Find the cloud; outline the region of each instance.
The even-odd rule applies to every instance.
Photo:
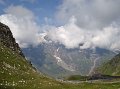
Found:
[[[120,0],[112,1],[114,0],[67,0],[63,0],[63,2],[58,8],[58,10],[55,15],[56,15],[56,20],[54,21],[61,21],[62,25],[60,26],[48,25],[41,25],[43,26],[37,24],[35,18],[36,20],[34,13],[28,9],[22,6],[11,6],[4,10],[6,14],[1,15],[0,17],[0,21],[6,24],[10,27],[12,31],[14,36],[21,47],[27,47],[30,45],[36,46],[37,45],[41,43],[39,42],[45,42],[47,41],[43,38],[47,36],[48,38],[55,42],[62,44],[67,48],[78,48],[82,49],[93,48],[100,47],[98,48],[103,48],[114,51],[116,50],[120,50],[120,40],[119,42],[120,36],[120,4]],[[46,23],[50,23],[51,19],[46,17],[45,19]],[[40,33],[40,32],[44,32],[45,33]]]
[[[77,25],[83,28],[93,29],[98,28],[102,28],[106,26],[108,26],[112,23],[115,22],[119,22],[120,20],[120,0],[114,0],[116,1],[112,0],[63,0],[63,3],[60,5],[56,14],[57,19],[62,22],[65,23],[67,23],[69,19],[73,16],[75,16],[77,20]]]
[[[75,24],[75,18],[73,17],[68,24],[65,25],[60,27],[54,28],[53,29],[53,30],[48,31],[48,34],[47,32],[49,39],[50,37],[53,41],[58,42],[65,45],[67,48],[74,48],[79,47],[79,43],[82,43],[84,41],[84,37],[82,37],[82,33],[83,34],[85,33],[76,25]]]
[[[120,26],[114,25],[110,25],[101,29],[97,28],[99,29],[89,30],[84,28],[84,29],[79,27],[76,23],[77,21],[75,17],[72,17],[68,23],[63,26],[54,28],[53,29],[48,31],[48,33],[47,33],[49,38],[55,42],[59,42],[61,44],[65,45],[66,48],[79,48],[80,46],[80,49],[94,48],[99,47],[99,48],[103,48],[114,51],[116,50],[120,50],[120,40],[119,42],[120,36]],[[84,45],[79,45],[82,44]]]
[[[4,5],[5,4],[4,0],[0,0],[0,4]]]
[[[39,36],[38,33],[39,29],[40,29],[35,20],[35,16],[34,16],[33,12],[26,8],[22,6],[12,6],[8,7],[6,10],[5,8],[5,13],[7,13],[0,16],[0,21],[5,24],[9,26],[13,34],[13,36],[14,36],[21,47],[28,47],[30,45],[37,45],[39,44],[38,37]]]
[[[62,26],[54,28],[47,33],[49,37],[50,38],[54,41],[64,45],[67,47],[65,48],[78,48],[80,47],[82,49],[90,48],[94,48],[98,47],[103,48],[110,50],[119,50],[120,48],[120,40],[119,42],[120,36],[120,0],[114,0],[116,1],[110,0],[70,0],[63,0],[63,2],[58,8],[58,10],[55,15],[57,20],[61,22]],[[80,45],[83,44],[82,46]]]

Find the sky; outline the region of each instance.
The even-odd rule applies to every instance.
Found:
[[[37,18],[40,18],[37,20],[41,23],[43,23],[46,21],[44,20],[46,16],[47,18],[51,18],[55,17],[53,16],[57,9],[57,6],[63,1],[59,0],[0,0],[0,14],[3,14],[4,13],[4,9],[8,8],[8,7],[13,5],[14,6],[21,6],[32,11],[34,13]]]
[[[54,42],[56,42],[65,46],[66,48],[71,49],[77,48],[84,49],[90,48],[92,49],[97,47],[107,49],[113,51],[115,51],[120,50],[120,40],[119,42],[120,36],[120,0],[0,0],[0,21],[5,24],[9,26],[13,34],[13,35],[17,41],[19,43],[20,47],[25,48],[29,47],[30,45],[35,46],[36,46],[44,42],[45,42],[44,37],[46,36]],[[84,45],[79,45],[82,44]]]

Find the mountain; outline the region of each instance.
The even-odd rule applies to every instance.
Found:
[[[24,56],[19,46],[15,41],[15,38],[13,38],[12,34],[8,26],[4,25],[5,24],[0,23],[0,43],[5,46],[9,48],[13,51],[19,54],[24,57]]]
[[[37,71],[32,65],[32,64],[25,59],[24,55],[21,50],[19,46],[16,42],[12,35],[12,34],[9,28],[5,25],[1,23],[0,24],[0,89],[118,89],[120,87],[119,83],[112,83],[108,84],[102,83],[83,83],[79,83],[63,81],[64,80],[57,81],[51,78],[44,75],[40,72]]]
[[[30,60],[37,69],[48,75],[52,77],[59,78],[66,76],[75,75],[81,75],[85,76],[86,75],[90,75],[96,67],[100,66],[103,63],[107,61],[115,55],[115,53],[108,50],[99,48],[93,49],[81,49],[77,48],[73,49],[68,49],[64,46],[61,44],[53,42],[49,39],[46,37],[43,38],[47,41],[43,43],[42,43],[36,47],[32,47],[22,49],[23,51],[23,52],[28,59],[30,59]]]
[[[119,54],[114,57],[108,62],[104,64],[100,67],[96,70],[103,74],[111,75],[116,76],[120,76],[120,54]]]
[[[4,25],[5,24],[0,23],[0,89],[48,89],[52,88],[51,89],[55,88],[56,89],[56,87],[61,89],[63,86],[63,84],[52,79],[44,75],[39,72],[38,73],[34,67],[33,67],[31,63],[26,60],[23,53],[22,52],[19,46],[16,42],[8,26]]]

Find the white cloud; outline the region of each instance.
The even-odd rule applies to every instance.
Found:
[[[26,47],[30,45],[35,45],[39,44],[38,39],[38,33],[39,27],[35,21],[35,17],[33,13],[29,10],[26,8],[22,6],[11,6],[6,9],[5,10],[6,14],[4,14],[0,16],[0,21],[5,24],[9,26],[13,34],[13,36],[14,36],[21,47]]]
[[[113,51],[120,49],[120,40],[119,42],[120,36],[120,27],[118,26],[116,26],[110,25],[101,29],[97,28],[99,29],[90,30],[81,28],[80,27],[76,25],[75,21],[76,21],[74,17],[72,17],[70,21],[66,25],[59,27],[55,28],[51,30],[47,33],[49,38],[51,38],[53,41],[58,42],[61,44],[65,45],[67,49],[68,48],[76,48],[80,47],[81,49],[92,48],[98,47],[100,48],[104,48],[110,50],[115,50]],[[80,46],[80,44],[83,44],[83,46]]]
[[[83,32],[77,25],[76,26],[74,20],[76,19],[74,18],[73,17],[71,21],[70,19],[70,22],[64,26],[59,27],[55,29],[51,30],[48,32],[48,36],[54,41],[59,42],[62,44],[63,44],[68,48],[70,48],[79,47],[79,43],[82,43],[84,40],[84,36],[81,34],[84,34],[84,30]]]
[[[56,16],[57,20],[62,22],[63,26],[57,28],[48,32],[49,37],[54,41],[58,42],[64,45],[68,48],[77,48],[81,44],[83,44],[84,45],[79,47],[81,48],[83,49],[88,48],[93,48],[98,47],[107,49],[112,50],[116,50],[120,49],[120,40],[119,42],[120,36],[120,8],[120,0],[63,0],[63,3],[58,7],[58,11],[56,12]]]
[[[93,29],[96,28],[101,28],[107,26],[108,26],[112,23],[114,22],[118,22],[120,19],[120,0],[63,0],[63,4],[60,5],[57,14],[56,12],[56,16],[58,20],[64,22],[62,23],[66,23],[71,17],[71,16],[75,16],[77,20],[77,25],[78,25],[83,28]]]

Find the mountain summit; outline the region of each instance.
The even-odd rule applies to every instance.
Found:
[[[15,39],[12,34],[8,26],[7,26],[0,22],[0,43],[1,43],[5,46],[9,48],[13,51],[19,54],[24,57],[24,56],[18,44],[19,43],[16,43]]]

